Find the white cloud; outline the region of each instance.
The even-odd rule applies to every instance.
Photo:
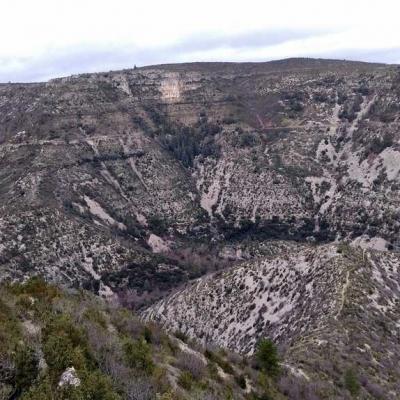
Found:
[[[238,61],[265,60],[295,56],[354,54],[353,58],[366,53],[385,54],[383,61],[398,61],[398,51],[395,59],[391,60],[387,50],[400,48],[400,25],[397,21],[400,9],[398,0],[365,1],[357,0],[339,0],[327,2],[319,0],[249,0],[242,2],[223,0],[183,1],[179,0],[158,1],[115,0],[111,1],[99,0],[0,0],[0,11],[2,18],[0,29],[0,80],[32,80],[65,74],[103,69],[127,67],[137,64],[203,60]]]

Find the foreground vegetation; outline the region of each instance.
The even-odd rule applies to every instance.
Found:
[[[203,348],[195,343],[191,343],[178,331],[174,336],[163,333],[157,326],[144,324],[128,310],[104,302],[90,293],[79,290],[62,290],[39,279],[33,279],[24,284],[4,285],[0,286],[0,399],[42,400],[47,399],[139,400],[152,399],[284,399],[277,389],[275,381],[279,368],[276,350],[270,341],[263,341],[254,359],[249,359],[215,348]]]

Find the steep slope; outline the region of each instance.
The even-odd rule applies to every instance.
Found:
[[[320,381],[319,398],[339,398],[350,395],[343,382],[351,381],[354,368],[362,385],[361,396],[396,398],[398,373],[396,365],[399,311],[397,302],[400,214],[400,71],[398,66],[327,60],[292,59],[266,63],[202,63],[156,66],[123,71],[75,76],[34,84],[0,84],[0,280],[24,280],[38,274],[53,282],[86,288],[111,299],[118,297],[129,306],[138,307],[160,298],[175,288],[175,293],[143,312],[147,318],[157,319],[171,329],[181,329],[190,335],[250,354],[259,338],[269,335],[282,346],[288,371],[304,380]],[[223,270],[187,286],[186,282],[212,270]],[[353,243],[354,249],[340,243]]]
[[[13,399],[34,400],[90,399],[103,400],[150,400],[223,399],[256,400],[272,397],[277,400],[285,400],[286,396],[281,393],[274,378],[252,367],[249,359],[222,349],[201,347],[198,343],[188,341],[181,333],[178,337],[169,335],[153,324],[144,324],[128,310],[105,302],[83,290],[67,290],[45,284],[42,280],[34,279],[22,284],[0,285],[0,399],[5,400]]]
[[[245,353],[252,352],[260,337],[267,336],[277,341],[290,343],[300,337],[303,332],[311,332],[326,325],[326,320],[340,308],[338,300],[345,274],[346,263],[343,256],[336,251],[336,246],[314,247],[281,243],[274,251],[274,255],[243,263],[234,268],[193,281],[187,288],[162,300],[145,312],[149,319],[164,320],[174,330],[179,329],[186,333],[195,337],[203,338]]]
[[[342,394],[343,371],[354,368],[364,385],[363,398],[373,398],[378,393],[384,394],[386,398],[396,398],[400,389],[397,383],[400,373],[396,361],[399,355],[398,337],[399,331],[399,277],[400,256],[384,252],[368,251],[343,245],[308,246],[283,244],[276,245],[271,255],[241,264],[230,270],[205,277],[193,282],[186,288],[162,300],[143,312],[144,319],[157,321],[170,330],[178,329],[187,334],[207,342],[214,342],[243,353],[252,353],[258,340],[263,337],[270,337],[280,345],[287,361],[287,368],[300,372],[306,380],[331,382],[332,386],[323,398],[339,398]]]
[[[125,271],[131,261],[154,260],[151,252],[165,252],[183,237],[192,240],[193,235],[228,240],[251,234],[263,238],[325,241],[345,237],[379,237],[384,247],[397,247],[395,236],[399,229],[397,188],[399,176],[398,104],[400,79],[396,67],[350,62],[294,59],[278,62],[255,64],[195,64],[163,66],[58,79],[42,84],[0,85],[0,176],[1,224],[8,233],[1,238],[2,264],[7,276],[19,275],[19,264],[32,264],[24,270],[45,272],[51,259],[53,275],[67,281],[79,281],[83,275],[99,280],[104,272]],[[63,236],[72,226],[82,234]],[[59,243],[56,253],[53,243],[46,243],[46,238]],[[32,237],[37,229],[40,243]],[[28,257],[25,261],[19,246]],[[34,216],[44,214],[42,220]]]

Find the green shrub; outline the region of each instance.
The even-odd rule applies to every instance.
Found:
[[[74,347],[78,347],[87,348],[87,338],[85,333],[82,328],[78,327],[73,322],[69,317],[65,315],[59,316],[53,316],[48,322],[45,327],[43,331],[43,335],[45,339],[50,336],[53,335],[61,337],[68,337]]]
[[[52,388],[48,379],[43,380],[39,385],[31,389],[21,400],[104,400],[120,400],[120,397],[113,387],[108,377],[105,376],[97,370],[93,372],[83,372],[80,374],[81,382],[78,386],[65,385],[62,387],[57,386]]]
[[[152,338],[153,336],[151,328],[147,326],[145,326],[143,332],[143,336],[146,342],[148,343],[152,343]]]
[[[255,134],[253,133],[248,132],[244,132],[243,134],[238,137],[238,146],[242,148],[248,147],[252,147],[256,145],[257,143],[257,138]]]
[[[249,398],[249,400],[272,400],[272,399],[267,393],[257,394],[253,392],[252,392]]]
[[[257,366],[262,370],[269,375],[274,376],[278,375],[280,370],[279,365],[279,360],[277,351],[276,347],[272,341],[268,339],[262,339],[258,344],[257,349],[255,355]]]
[[[13,312],[9,306],[4,302],[0,299],[0,353],[5,353],[13,348],[16,344],[21,334],[20,326],[17,319],[15,317]]]
[[[94,364],[93,358],[89,351],[87,339],[85,334],[80,328],[76,327],[68,317],[64,316],[58,316],[52,318],[48,323],[43,330],[43,350],[46,361],[49,366],[51,373],[53,379],[57,379],[66,368],[73,366],[77,369],[93,368]]]
[[[98,371],[90,373],[83,377],[81,391],[83,395],[81,398],[83,399],[104,400],[119,400],[120,397],[113,388],[109,378],[104,375]]]
[[[221,379],[219,374],[218,373],[218,369],[215,363],[213,362],[209,362],[207,365],[207,369],[209,374],[211,378],[218,381]]]
[[[350,392],[352,396],[357,396],[360,390],[360,384],[356,375],[352,369],[347,369],[344,376],[344,382],[346,389]]]
[[[93,322],[99,325],[103,328],[107,328],[107,322],[102,312],[96,308],[92,307],[89,307],[84,313],[84,317]]]
[[[194,383],[194,381],[193,377],[191,373],[187,371],[182,371],[178,379],[178,384],[183,388],[187,390],[190,390],[192,387]]]
[[[127,339],[123,346],[126,362],[128,366],[141,372],[148,375],[152,374],[154,370],[154,363],[152,359],[151,353],[151,349],[148,343],[144,339],[140,339],[136,340]]]
[[[234,375],[234,371],[231,365],[228,361],[223,359],[220,355],[207,349],[204,354],[206,358],[215,363],[226,373]]]
[[[351,252],[351,248],[349,244],[350,243],[343,242],[339,244],[338,243],[337,249],[337,253],[342,254],[345,256],[349,256]]]
[[[69,338],[64,337],[60,337],[51,335],[47,339],[43,346],[43,350],[46,361],[49,367],[53,378],[57,379],[64,370],[68,367],[73,365],[74,352],[74,348],[72,343]]]
[[[179,349],[179,348],[175,342],[169,339],[169,337],[167,337],[166,342],[167,349],[169,350],[172,355],[176,355],[178,353]]]
[[[148,219],[148,225],[152,232],[158,235],[162,235],[166,233],[168,229],[167,224],[167,222],[159,216],[155,215],[154,216],[150,216]]]
[[[51,386],[49,381],[46,377],[45,379],[41,380],[41,382],[36,385],[31,387],[28,391],[24,392],[20,398],[20,400],[51,400],[55,399],[52,392]]]
[[[188,338],[187,335],[182,332],[178,330],[174,332],[175,337],[182,341],[183,342],[187,342]]]
[[[14,293],[19,294],[25,294],[30,296],[41,301],[48,302],[52,301],[56,297],[60,296],[60,291],[54,286],[47,284],[42,278],[38,277],[33,277],[23,284],[22,285],[18,284],[13,286]]]
[[[32,384],[36,378],[38,374],[38,360],[35,353],[33,349],[25,346],[18,348],[18,349],[15,355],[15,385],[18,392],[22,392],[28,389]]]
[[[241,389],[246,389],[246,379],[244,375],[242,374],[240,375],[235,375],[235,380],[239,387],[243,388]]]

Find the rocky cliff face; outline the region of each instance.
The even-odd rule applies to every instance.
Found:
[[[339,237],[380,236],[394,246],[394,235],[397,231],[397,190],[399,167],[398,118],[399,72],[395,67],[347,62],[308,60],[290,60],[263,64],[202,64],[176,65],[63,78],[43,84],[21,85],[2,85],[0,89],[1,191],[3,215],[46,207],[54,217],[86,222],[93,227],[146,240],[150,232],[156,233],[166,227],[174,234],[185,235],[194,228],[214,228],[226,237],[248,230],[272,238],[329,240]]]

